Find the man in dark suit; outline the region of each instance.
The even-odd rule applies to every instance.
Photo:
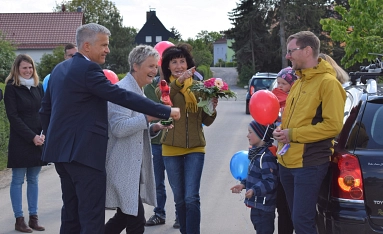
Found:
[[[154,102],[146,98],[113,85],[106,78],[99,64],[105,63],[106,55],[110,52],[108,47],[110,31],[103,26],[91,23],[79,27],[76,32],[76,39],[79,52],[74,55],[72,59],[67,60],[57,65],[52,72],[46,93],[43,99],[40,114],[44,132],[46,136],[42,159],[46,162],[53,162],[60,177],[63,203],[61,215],[60,234],[103,234],[105,218],[105,190],[106,184],[105,163],[108,135],[107,100],[130,109],[161,119],[167,119],[171,117],[176,120],[180,118],[179,108],[171,108]]]

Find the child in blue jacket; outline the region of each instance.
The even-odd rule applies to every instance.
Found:
[[[274,234],[274,225],[276,202],[277,193],[276,190],[277,186],[278,168],[276,158],[269,148],[271,147],[273,142],[272,133],[274,129],[274,125],[265,126],[253,121],[249,124],[247,137],[252,148],[249,149],[248,157],[250,161],[247,178],[241,181],[241,183],[231,188],[232,193],[240,193],[242,189],[246,189],[245,198],[245,204],[251,208],[251,220],[257,233],[258,234]]]

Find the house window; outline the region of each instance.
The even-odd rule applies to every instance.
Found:
[[[156,42],[158,42],[162,41],[162,36],[156,36]]]
[[[152,42],[152,37],[150,36],[146,36],[145,41],[145,42],[149,43]]]

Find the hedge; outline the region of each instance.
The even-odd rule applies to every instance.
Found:
[[[7,117],[6,114],[4,103],[3,101],[0,101],[0,170],[2,170],[7,167],[6,166],[7,162],[7,158],[9,134],[9,122]],[[0,83],[0,88],[3,92],[4,95],[4,90],[5,86],[4,83]]]

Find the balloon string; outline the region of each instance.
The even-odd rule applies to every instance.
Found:
[[[249,220],[250,216],[248,210],[249,209],[246,205],[245,208],[245,212],[241,212],[241,215],[243,219],[244,219],[246,224],[245,227],[246,231],[249,231],[249,225],[250,227]],[[245,214],[249,215],[247,216],[249,217],[245,217]],[[253,224],[250,225],[253,226]]]
[[[270,125],[267,125],[267,127],[263,136],[262,141],[264,140],[267,133]]]
[[[243,201],[244,199],[244,197],[242,195],[242,190],[237,194],[240,196],[240,200],[238,201]],[[239,180],[237,180],[237,184],[240,184],[242,182]]]
[[[246,216],[244,215],[249,213],[248,210],[249,206],[248,208],[245,204],[245,212],[241,212],[241,215],[244,220],[246,224],[245,227],[246,231],[250,231],[248,226],[250,225],[249,222],[249,214],[248,217],[244,217]],[[242,196],[242,189],[238,195],[240,196],[240,200],[238,201],[244,201],[245,198],[243,194]],[[239,184],[242,182],[239,180],[237,180],[237,184]],[[245,190],[246,192],[246,189]]]

